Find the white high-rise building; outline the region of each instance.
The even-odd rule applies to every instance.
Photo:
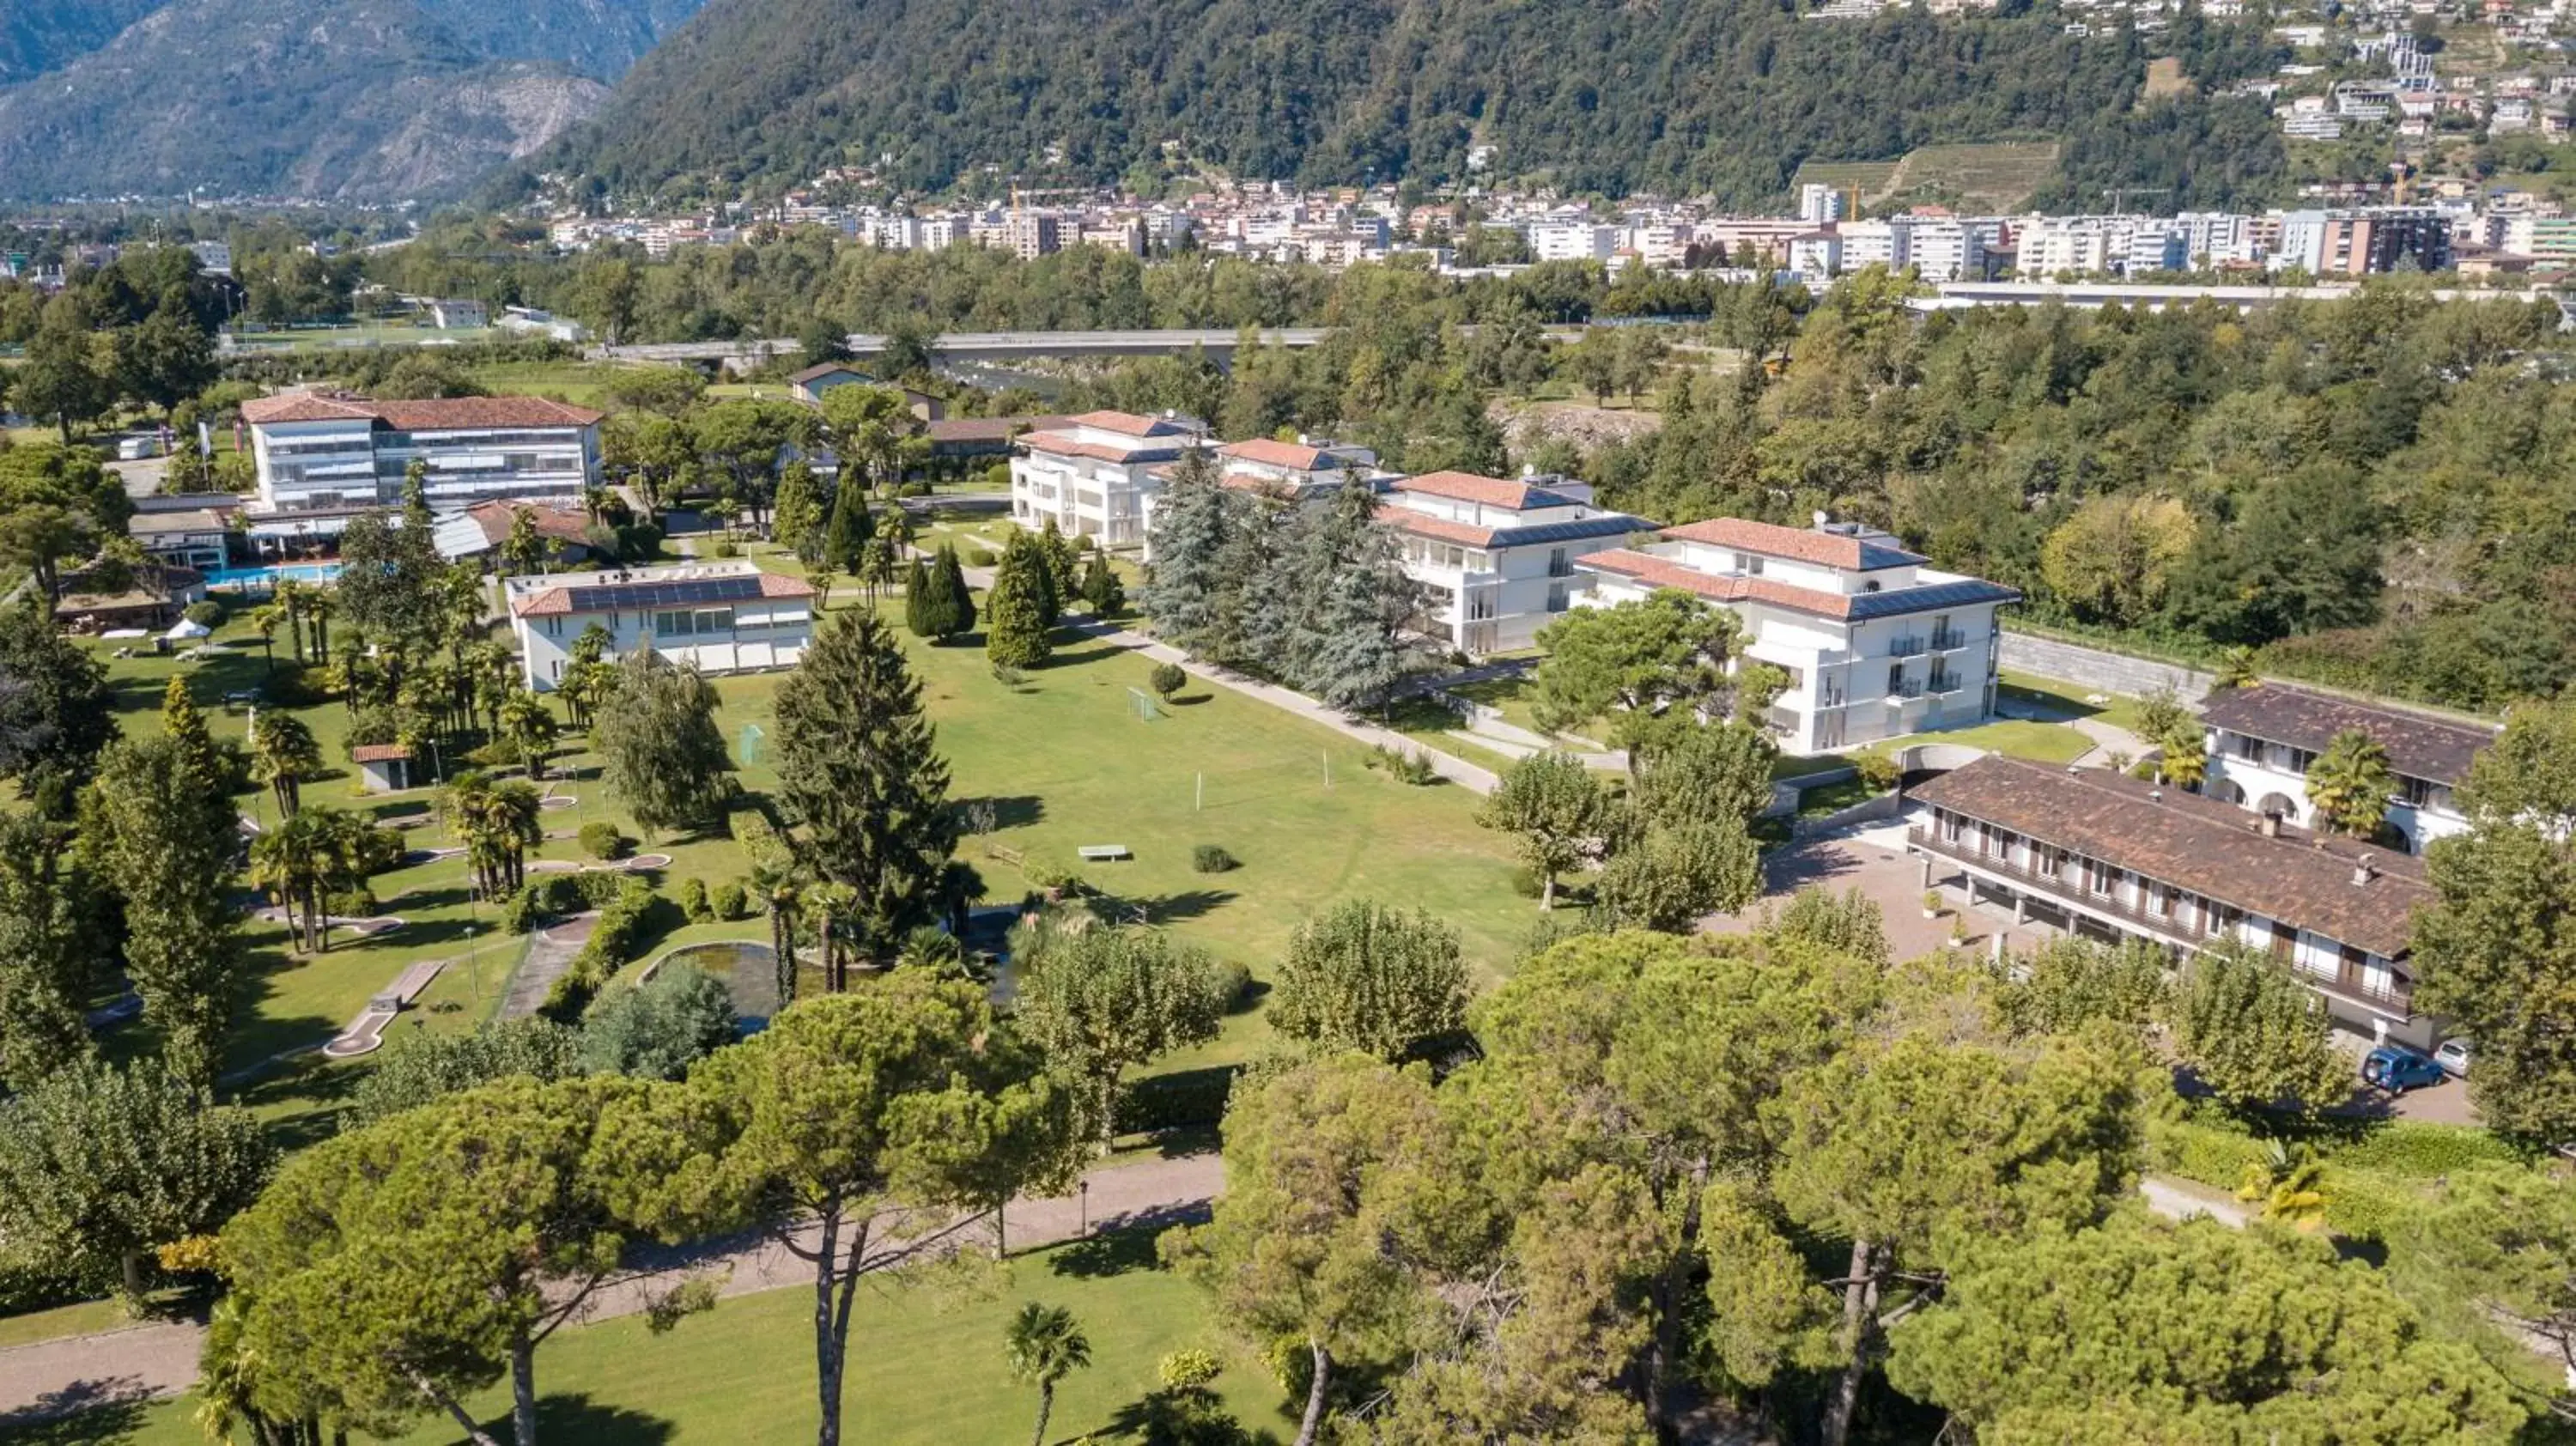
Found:
[[[1847,215],[1847,197],[1839,188],[1819,183],[1807,183],[1800,188],[1798,216],[1801,221],[1811,225],[1822,225],[1840,221]]]
[[[1900,270],[1909,263],[1910,222],[1900,220],[1845,221],[1838,224],[1836,231],[1841,241],[1840,269],[1846,273],[1859,271],[1873,264],[1883,265],[1892,270]]]

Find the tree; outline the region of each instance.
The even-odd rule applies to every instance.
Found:
[[[1087,560],[1079,585],[1079,595],[1088,606],[1095,618],[1107,620],[1121,616],[1126,610],[1125,587],[1103,553],[1094,552]]]
[[[1648,823],[1640,834],[1623,841],[1604,866],[1594,891],[1597,903],[1618,926],[1688,934],[1709,914],[1741,912],[1759,897],[1763,885],[1759,846],[1741,822]]]
[[[621,1277],[621,1253],[646,1238],[669,1242],[718,1222],[694,1209],[697,1187],[718,1138],[671,1087],[613,1078],[558,1081],[505,1080],[344,1133],[298,1154],[223,1235],[223,1261],[244,1306],[242,1344],[276,1374],[275,1395],[373,1434],[390,1435],[425,1411],[446,1414],[479,1446],[494,1445],[461,1401],[505,1377],[511,1383],[513,1440],[523,1446],[538,1442],[535,1349],[567,1321],[582,1317],[600,1289]],[[659,1295],[650,1316],[658,1330],[713,1299],[708,1281],[690,1281]]]
[[[1570,612],[1542,630],[1539,641],[1549,654],[1536,673],[1534,705],[1543,725],[1568,729],[1614,713],[1616,734],[1624,741],[1667,712],[1684,717],[1747,716],[1770,701],[1745,685],[1753,680],[1729,677],[1729,663],[1741,650],[1744,630],[1734,614],[1671,588],[1642,600]]]
[[[1090,1345],[1068,1308],[1051,1307],[1033,1301],[1025,1302],[1006,1327],[1005,1347],[1013,1379],[1038,1386],[1039,1405],[1032,1446],[1045,1446],[1047,1425],[1051,1414],[1055,1388],[1066,1375],[1090,1364]]]
[[[118,1069],[98,1060],[75,1060],[0,1105],[0,1225],[13,1253],[94,1284],[114,1281],[130,1303],[141,1301],[146,1258],[156,1247],[212,1231],[257,1194],[273,1155],[255,1120],[238,1107],[215,1107],[205,1088],[149,1059]]]
[[[2506,1376],[2530,1381],[2526,1390],[2560,1421],[2576,1420],[2576,1390],[2565,1373],[2576,1360],[2576,1197],[2548,1173],[2518,1169],[2493,1169],[2453,1175],[2438,1205],[2401,1220],[2389,1254],[2394,1285],[2424,1311],[2442,1337],[2467,1342]],[[2554,1359],[2555,1371],[2539,1365],[2541,1354]]]
[[[97,536],[93,522],[78,513],[51,503],[32,503],[12,509],[0,522],[0,557],[33,573],[39,596],[48,605],[61,599],[60,565],[65,561],[85,556],[96,546]]]
[[[2047,535],[2041,549],[2040,572],[2055,595],[2081,617],[2123,627],[2138,625],[2163,604],[2168,579],[2191,550],[2197,527],[2187,507],[2171,498],[2136,495],[2099,496],[2084,503]]]
[[[1066,1160],[1055,1099],[1024,1058],[998,1044],[982,987],[897,972],[845,993],[797,1003],[740,1046],[720,1051],[693,1071],[685,1088],[702,1103],[724,1143],[713,1185],[787,1250],[813,1267],[820,1446],[839,1443],[843,1376],[856,1288],[863,1278],[931,1258],[974,1220],[955,1218],[961,1206],[989,1213],[1026,1181],[1061,1181]]]
[[[526,853],[543,843],[542,804],[533,787],[524,781],[496,782],[477,769],[456,773],[439,795],[439,810],[454,836],[462,842],[482,896],[491,900],[505,897],[524,886]]]
[[[516,753],[528,778],[541,781],[545,776],[549,752],[557,733],[555,720],[540,697],[526,688],[513,686],[504,697],[497,711],[499,737]]]
[[[901,388],[844,384],[825,391],[820,406],[823,425],[844,462],[846,483],[890,489],[898,482],[911,449],[910,440],[920,427]]]
[[[582,1026],[580,1050],[583,1063],[591,1072],[621,1074],[647,1079],[678,1080],[696,1062],[735,1038],[736,1016],[729,990],[724,982],[702,971],[675,964],[661,966],[652,979],[612,995],[590,1011]]]
[[[1239,981],[1204,951],[1157,931],[1103,926],[1070,928],[1043,916],[1014,930],[1012,955],[1016,965],[1013,1025],[1044,1057],[1051,1073],[1072,1087],[1077,1125],[1086,1141],[1107,1141],[1113,1133],[1121,1080],[1125,1072],[1162,1054],[1213,1040]]]
[[[1937,1304],[1892,1328],[1889,1381],[1908,1394],[1949,1408],[1954,1424],[1982,1444],[2295,1440],[2512,1442],[2527,1414],[2506,1381],[2457,1340],[2436,1337],[2397,1297],[2377,1270],[2336,1259],[2325,1244],[2272,1232],[2235,1230],[2205,1218],[2171,1224],[2131,1214],[2088,1230],[2045,1229],[2027,1241],[1993,1236],[1970,1244]]]
[[[2348,729],[2334,735],[2310,765],[2304,786],[2320,827],[2355,838],[2374,838],[2384,819],[2388,800],[2397,788],[2385,748],[2363,730]]]
[[[1230,508],[1212,459],[1203,449],[1190,449],[1176,464],[1155,505],[1149,547],[1150,564],[1139,602],[1163,641],[1201,657],[1223,657],[1228,643],[1224,633],[1232,581],[1223,574],[1221,560],[1231,528]]]
[[[1541,910],[1552,910],[1557,876],[1579,865],[1609,824],[1609,803],[1598,781],[1580,761],[1570,755],[1548,752],[1524,758],[1504,769],[1498,787],[1481,809],[1477,820],[1486,827],[1516,835],[1528,867],[1541,875]]]
[[[1862,1382],[1883,1349],[1886,1326],[1919,1308],[1915,1298],[1953,1265],[1953,1251],[1975,1239],[2092,1224],[2127,1190],[2136,1147],[2131,1078],[2120,1060],[2058,1040],[2016,1051],[1956,1043],[1913,1029],[1885,1041],[1862,1044],[1788,1080],[1774,1106],[1786,1143],[1773,1185],[1783,1206],[1801,1225],[1851,1243],[1836,1344],[1841,1370],[1825,1406],[1821,1435],[1827,1446],[1849,1440]]]
[[[1334,707],[1349,710],[1386,697],[1407,671],[1407,654],[1400,632],[1420,609],[1421,591],[1406,572],[1395,534],[1373,522],[1376,503],[1373,487],[1356,483],[1343,485],[1301,549],[1306,585],[1320,593],[1290,646],[1298,684]]]
[[[1225,1182],[1208,1225],[1168,1232],[1158,1244],[1165,1257],[1214,1290],[1222,1319],[1257,1342],[1289,1338],[1303,1345],[1309,1360],[1307,1398],[1295,1446],[1311,1446],[1320,1438],[1338,1367],[1396,1355],[1424,1301],[1399,1252],[1377,1181],[1410,1158],[1430,1153],[1440,1124],[1428,1078],[1357,1056],[1341,1056],[1238,1085],[1227,1115],[1224,1142]]]
[[[45,803],[48,792],[56,794],[47,811],[59,814],[68,810],[70,788],[88,779],[101,752],[118,734],[113,693],[102,661],[55,630],[41,600],[31,600],[14,619],[0,620],[0,772],[18,778],[22,794]]]
[[[789,445],[810,443],[814,418],[802,407],[792,402],[729,398],[702,409],[688,423],[695,455],[729,484],[729,495],[748,505],[757,517],[774,495],[781,455]]]
[[[2343,1103],[2353,1090],[2352,1063],[2332,1043],[2328,1016],[2321,1000],[2285,969],[2240,944],[2224,944],[2203,951],[2188,964],[2172,1007],[2173,1046],[2178,1057],[2222,1102],[2241,1110],[2263,1109],[2286,1100],[2311,1113]]]
[[[180,753],[185,768],[201,789],[220,794],[229,793],[227,772],[217,755],[208,724],[182,677],[173,676],[164,688],[161,719],[164,735]]]
[[[253,719],[250,743],[250,766],[253,780],[272,789],[282,817],[294,815],[300,805],[300,784],[321,772],[323,764],[319,746],[309,727],[297,716],[279,708]]]
[[[2437,902],[2417,913],[2412,924],[2417,1008],[2442,1016],[2477,1042],[2477,1061],[2467,1086],[2490,1128],[2525,1141],[2554,1146],[2576,1140],[2576,1047],[2562,1026],[2576,1002],[2576,705],[2563,701],[2517,708],[2497,741],[2474,761],[2458,799],[2471,824],[2468,833],[2434,845],[2427,863]]]
[[[713,827],[733,792],[731,757],[714,717],[718,699],[715,688],[693,667],[679,665],[648,649],[636,649],[619,660],[607,700],[591,715],[590,734],[593,749],[601,756],[603,783],[647,834],[665,830]]]
[[[503,1079],[519,1076],[546,1083],[579,1073],[581,1040],[578,1032],[544,1018],[531,1017],[489,1023],[467,1034],[412,1033],[387,1048],[357,1083],[341,1128],[352,1129]]]
[[[931,625],[929,572],[922,559],[915,555],[908,563],[904,581],[906,629],[915,637],[934,637]]]
[[[1051,629],[1059,619],[1063,609],[1080,597],[1081,573],[1074,549],[1051,515],[1046,519],[1037,539],[1037,545],[1044,562],[1048,589],[1047,595],[1053,605],[1046,622]]]
[[[18,370],[12,387],[16,406],[30,416],[55,420],[64,444],[69,445],[76,424],[85,424],[106,413],[115,403],[115,384],[99,359],[96,339],[87,326],[58,305],[49,308],[43,325],[26,346],[24,363]]]
[[[146,1012],[161,1034],[162,1057],[176,1075],[201,1087],[210,1086],[232,1011],[240,956],[237,915],[230,898],[238,842],[237,817],[228,799],[203,787],[180,749],[168,739],[126,739],[109,746],[82,808],[82,839],[95,870],[124,900],[127,925],[126,965]]]
[[[1800,890],[1776,914],[1766,909],[1765,930],[1776,938],[1804,943],[1883,966],[1890,962],[1882,911],[1876,902],[1857,886],[1838,894],[1818,886]]]
[[[218,378],[219,371],[210,336],[190,318],[159,309],[139,324],[118,329],[113,335],[113,385],[136,403],[163,411],[165,421],[178,404],[201,393]]]
[[[103,929],[102,898],[83,860],[65,848],[65,829],[55,822],[24,812],[0,817],[0,1084],[23,1094],[92,1050],[84,1008],[113,968],[113,951]]]
[[[254,887],[272,892],[280,902],[301,950],[327,953],[331,898],[361,882],[355,846],[365,827],[350,815],[331,809],[318,807],[290,815],[252,839],[250,880]]]
[[[1049,584],[1044,556],[1026,532],[1015,532],[1006,547],[986,600],[987,652],[996,667],[1025,668],[1042,664],[1050,654],[1048,607]]]
[[[1269,1017],[1279,1032],[1333,1052],[1358,1051],[1389,1060],[1398,1059],[1422,1042],[1463,1029],[1470,990],[1458,932],[1419,909],[1408,915],[1367,900],[1348,900],[1303,921],[1292,936],[1281,965]]]
[[[824,625],[794,672],[778,688],[775,705],[778,800],[803,829],[800,856],[816,875],[856,890],[851,923],[863,957],[887,957],[911,929],[939,917],[940,885],[957,843],[958,822],[948,800],[949,771],[922,706],[921,689],[894,635],[873,610],[858,609]]]
[[[511,528],[500,549],[500,560],[508,573],[523,575],[542,572],[548,559],[546,541],[535,526],[535,515],[532,508],[522,506],[513,509]]]
[[[861,575],[867,545],[874,535],[873,517],[862,492],[854,480],[836,489],[823,552],[826,567],[854,576]]]
[[[943,544],[935,555],[924,586],[917,592],[919,612],[917,620],[911,616],[912,600],[908,597],[908,625],[915,634],[943,641],[973,632],[977,619],[975,603],[953,544]]]
[[[2007,1029],[2016,1036],[2072,1035],[2097,1022],[2107,1022],[2141,1037],[2166,1016],[2174,989],[2173,968],[2161,948],[2137,939],[2111,946],[2076,937],[2052,938],[2037,949],[1996,964],[2001,986],[1996,996],[1997,1012]]]
[[[434,547],[425,507],[416,521],[406,510],[398,525],[379,514],[363,514],[348,521],[341,538],[342,569],[335,584],[339,609],[356,625],[380,639],[413,642],[429,640],[437,634],[438,580],[447,568]]]

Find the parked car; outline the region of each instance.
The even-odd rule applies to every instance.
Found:
[[[2414,1089],[2440,1084],[2448,1078],[2442,1066],[2427,1056],[2410,1049],[2392,1045],[2382,1045],[2372,1049],[2363,1061],[2361,1072],[2364,1082],[2394,1094],[2402,1094]]]
[[[2473,1043],[2465,1037],[2454,1037],[2443,1042],[2435,1051],[2433,1057],[2448,1075],[2464,1079],[2469,1072],[2473,1051]]]

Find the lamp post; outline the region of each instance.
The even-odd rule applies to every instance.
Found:
[[[1084,1238],[1089,1238],[1087,1201],[1089,1185],[1087,1177],[1078,1182],[1078,1192],[1080,1203],[1080,1235]]]

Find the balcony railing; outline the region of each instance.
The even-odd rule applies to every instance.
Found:
[[[1918,635],[1893,639],[1887,645],[1884,656],[1891,658],[1909,658],[1921,655],[1927,651],[1926,640]]]
[[[1964,685],[1964,679],[1960,675],[1936,672],[1929,677],[1926,686],[1928,691],[1934,694],[1944,695],[1960,691]]]
[[[1844,707],[1848,701],[1845,689],[1838,685],[1819,688],[1817,696],[1817,706],[1822,708]]]
[[[1971,645],[1971,640],[1967,634],[1955,628],[1940,628],[1933,632],[1930,645],[1933,651],[1948,651],[1961,649]]]
[[[1920,699],[1925,695],[1925,684],[1921,681],[1909,679],[1891,686],[1886,696],[1886,701],[1892,705]]]
[[[2082,863],[2070,855],[2054,873],[1940,838],[1935,830],[1917,826],[1908,829],[1908,842],[1927,853],[2034,887],[2039,895],[2073,909],[2111,917],[2134,924],[2169,942],[2196,949],[2234,929],[2232,922],[2217,935],[2191,927],[2180,917],[2180,906],[2161,914],[2113,894],[2093,893],[2070,881],[2068,874],[2081,878]],[[2411,985],[2375,986],[2361,968],[2346,961],[2332,975],[2282,962],[2300,983],[2365,1004],[2411,1013]]]

